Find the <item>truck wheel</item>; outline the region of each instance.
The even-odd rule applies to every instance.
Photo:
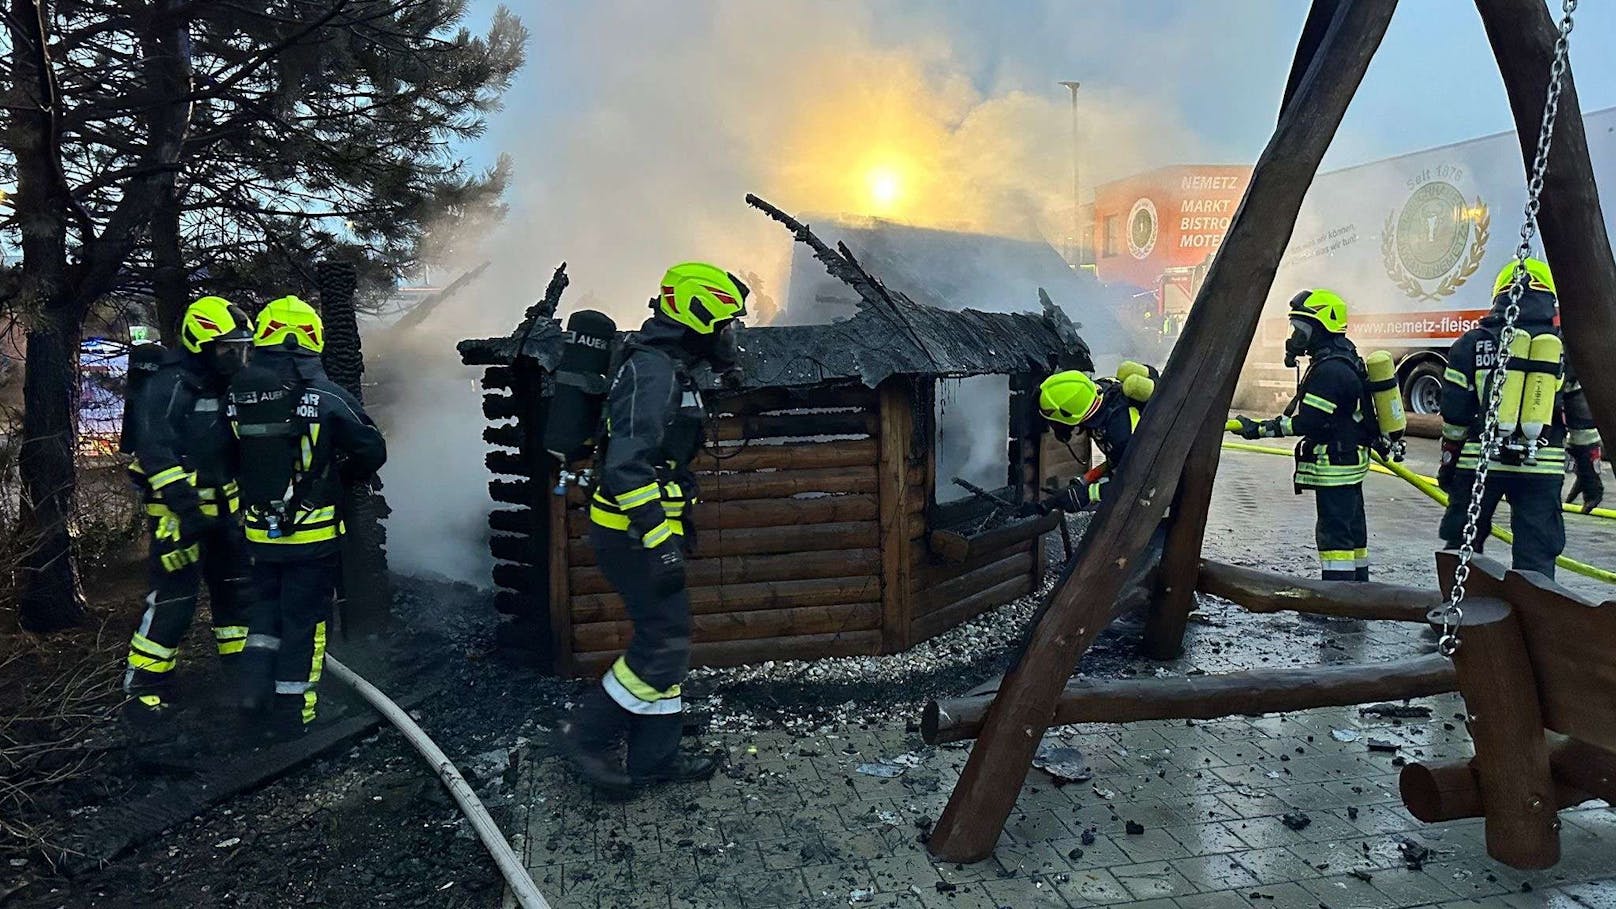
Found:
[[[1443,372],[1439,366],[1429,363],[1422,363],[1411,370],[1403,384],[1403,391],[1407,412],[1419,414],[1440,414],[1443,391]]]

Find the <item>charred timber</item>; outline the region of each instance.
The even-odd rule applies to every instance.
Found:
[[[491,511],[488,516],[488,524],[491,529],[499,532],[530,535],[536,534],[544,517],[527,508],[518,509],[500,509]]]
[[[515,385],[514,371],[508,366],[490,366],[485,369],[480,384],[483,389],[489,391],[509,391]]]
[[[875,433],[876,415],[868,411],[834,411],[830,412],[793,414],[769,414],[720,418],[716,426],[716,439],[721,442],[775,438],[789,438],[808,439],[824,436],[871,436]]]
[[[931,552],[950,562],[958,564],[968,562],[973,555],[1000,551],[1006,547],[1028,539],[1034,539],[1055,528],[1063,516],[1057,512],[1044,515],[1017,520],[990,531],[972,536],[966,536],[955,531],[943,530],[932,531],[929,537],[929,547]]]
[[[877,479],[874,470],[862,468],[841,468],[817,470],[785,470],[774,472],[750,472],[699,478],[700,497],[706,502],[725,504],[736,500],[775,499],[807,493],[838,494],[874,494],[877,490]]]
[[[522,413],[522,402],[513,395],[491,393],[483,395],[482,404],[482,411],[485,417],[491,420],[514,419]]]
[[[785,527],[810,524],[873,521],[879,513],[876,498],[873,494],[848,494],[796,499],[787,498],[726,501],[720,504],[702,503],[695,507],[695,523],[701,532],[755,528]],[[587,537],[591,524],[585,509],[575,508],[568,510],[568,533],[575,538]]]
[[[1443,694],[1458,690],[1454,669],[1445,657],[1433,655],[1392,663],[1289,669],[1265,669],[1188,678],[1085,681],[1068,684],[1057,702],[1051,725],[1094,722],[1115,723],[1170,719],[1214,719],[1234,715],[1255,715]],[[976,738],[997,693],[928,703],[922,718],[922,735],[929,744],[939,744]]]
[[[482,436],[485,441],[491,444],[513,449],[521,449],[524,439],[524,433],[521,427],[517,425],[487,426],[483,431]]]
[[[495,450],[485,454],[485,466],[491,473],[532,479],[538,475],[534,472],[536,467],[531,460],[513,452]],[[547,465],[537,465],[537,469],[543,470]]]
[[[489,545],[491,553],[495,559],[532,566],[543,564],[548,557],[548,552],[531,537],[515,535],[495,535],[490,538]]]
[[[1023,555],[1024,563],[1020,574],[934,610],[913,620],[913,640],[918,641],[934,637],[985,612],[1015,600],[1029,593],[1032,588],[1032,579],[1026,568],[1031,560]]]
[[[1425,624],[1427,611],[1445,602],[1441,591],[1378,583],[1354,583],[1301,578],[1203,560],[1200,566],[1198,585],[1200,591],[1227,599],[1253,612],[1268,613],[1286,611],[1345,618],[1400,621]]]
[[[516,505],[525,505],[533,501],[536,485],[533,480],[496,480],[489,481],[489,492],[492,499],[498,502]]]

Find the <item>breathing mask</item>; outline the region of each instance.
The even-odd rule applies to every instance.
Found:
[[[1286,366],[1292,368],[1296,367],[1298,358],[1302,356],[1306,356],[1312,345],[1314,334],[1318,326],[1309,320],[1295,317],[1289,319],[1291,332],[1285,342],[1284,348],[1285,352],[1284,362]]]
[[[218,374],[225,377],[234,376],[245,367],[252,346],[250,340],[245,339],[240,341],[217,341],[208,345],[210,366]]]

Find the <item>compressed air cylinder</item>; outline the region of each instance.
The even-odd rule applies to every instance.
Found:
[[[1561,338],[1553,334],[1545,333],[1530,339],[1529,355],[1534,371],[1525,374],[1524,385],[1520,414],[1520,429],[1533,451],[1545,427],[1553,420],[1554,404],[1559,382],[1561,358],[1563,347]]]
[[[1512,339],[1505,364],[1504,382],[1499,412],[1499,431],[1505,440],[1516,433],[1520,425],[1522,399],[1527,375],[1523,370],[1509,368],[1510,362],[1521,363],[1529,359],[1532,340],[1523,332],[1517,332]]]
[[[1123,378],[1121,384],[1124,395],[1135,404],[1142,404],[1150,400],[1155,388],[1155,382],[1149,376],[1135,373]]]
[[[1119,381],[1124,381],[1131,376],[1137,375],[1150,377],[1150,368],[1143,364],[1129,360],[1125,360],[1117,368],[1115,376]]]
[[[1389,352],[1382,350],[1373,352],[1365,360],[1375,414],[1380,433],[1393,443],[1402,439],[1406,431],[1407,422],[1397,378],[1395,361]]]

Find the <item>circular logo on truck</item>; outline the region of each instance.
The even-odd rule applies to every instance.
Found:
[[[1158,220],[1156,208],[1150,199],[1142,197],[1133,204],[1128,217],[1127,241],[1130,254],[1137,259],[1146,259],[1153,251],[1158,235]]]
[[[1490,212],[1479,197],[1471,204],[1452,184],[1439,180],[1432,180],[1415,188],[1401,208],[1388,213],[1382,239],[1383,263],[1389,278],[1408,296],[1417,300],[1436,300],[1452,294],[1470,278],[1480,266],[1489,236]]]

